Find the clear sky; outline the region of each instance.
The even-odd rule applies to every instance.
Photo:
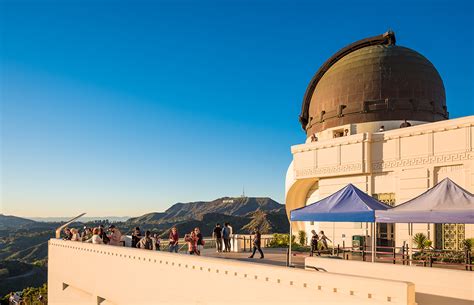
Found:
[[[304,141],[305,136],[298,122],[302,98],[308,83],[321,64],[336,51],[353,41],[385,32],[389,28],[396,32],[398,44],[417,50],[428,58],[438,69],[446,86],[448,108],[451,118],[473,114],[474,94],[473,1],[307,1],[109,1],[46,1],[0,0],[1,198],[1,213],[25,216],[69,216],[86,210],[89,216],[134,215],[166,209],[173,203],[240,195],[243,185],[248,196],[269,196],[283,203],[285,174],[291,159],[290,146]]]

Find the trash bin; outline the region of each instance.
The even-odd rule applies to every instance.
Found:
[[[362,250],[366,237],[367,236],[361,235],[353,235],[352,238],[352,249],[355,250]]]

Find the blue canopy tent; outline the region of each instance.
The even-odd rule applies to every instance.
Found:
[[[307,206],[290,211],[290,221],[303,221],[348,222],[376,222],[375,210],[388,210],[390,206],[378,201],[356,187],[349,183],[347,186],[333,194],[321,200]],[[373,245],[375,245],[375,224],[372,231]],[[372,252],[372,261],[375,260],[374,250]],[[291,241],[290,243],[290,253],[291,251]]]

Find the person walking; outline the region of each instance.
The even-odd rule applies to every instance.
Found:
[[[132,233],[132,239],[131,246],[132,248],[136,248],[137,243],[139,242],[142,236],[141,237],[141,232],[139,228],[140,227],[135,227],[135,228]]]
[[[311,249],[310,256],[313,256],[314,253],[317,252],[319,257],[320,255],[320,253],[318,248],[319,238],[319,237],[315,230],[312,230],[311,233],[312,233],[311,242]]]
[[[179,237],[177,229],[175,226],[173,226],[170,231],[169,238],[169,252],[173,252],[178,253],[178,249]]]
[[[113,246],[121,246],[121,239],[122,235],[119,229],[114,226],[113,224],[109,226],[109,237],[110,241],[109,244]]]
[[[217,223],[213,231],[213,238],[215,239],[216,243],[216,252],[222,252],[222,229],[220,224],[218,223]]]
[[[261,245],[261,234],[258,229],[255,229],[254,231],[253,244],[253,250],[252,255],[248,258],[253,258],[257,250],[258,250],[261,256],[260,255],[260,259],[263,259],[264,257],[263,250],[262,252]]]
[[[141,249],[154,250],[155,248],[154,243],[150,236],[151,234],[151,232],[147,230],[145,233],[145,236],[137,243],[136,247]]]
[[[330,240],[328,241],[332,242],[326,235],[325,237],[324,231],[320,231],[320,235],[319,237],[322,244],[321,250],[326,250],[328,249],[328,245],[327,241]]]
[[[230,252],[231,245],[230,242],[231,229],[229,227],[229,223],[225,223],[224,226],[224,228],[222,230],[222,235],[224,243],[224,252]]]

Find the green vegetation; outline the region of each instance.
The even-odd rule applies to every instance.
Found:
[[[427,239],[426,235],[422,233],[416,233],[413,238],[413,242],[415,243],[417,249],[418,249],[422,252],[427,249],[430,249],[432,245],[432,241]]]
[[[270,241],[268,246],[271,248],[287,248],[289,243],[289,234],[281,234],[275,233],[277,234],[273,234],[272,238]],[[295,236],[292,236],[292,244],[296,242],[293,241],[295,240]]]
[[[304,230],[300,230],[298,233],[298,239],[299,243],[301,246],[305,246],[306,244],[306,239],[307,235],[305,231]]]
[[[47,284],[43,284],[42,286],[38,287],[27,287],[17,294],[22,297],[22,304],[27,305],[34,305],[47,304]],[[7,293],[4,297],[0,299],[0,305],[9,305],[9,299],[12,293]]]
[[[4,295],[10,292],[21,290],[27,287],[38,287],[47,282],[47,269],[43,261],[38,262],[34,264],[29,263],[16,260],[5,260],[0,262],[0,295]]]
[[[474,238],[469,238],[471,239],[466,239],[462,241],[462,244],[463,248],[469,251],[472,251],[472,249],[474,245]]]
[[[269,243],[268,247],[271,248],[288,248],[289,234],[273,234],[271,241]],[[292,251],[299,252],[308,252],[310,251],[310,247],[301,245],[301,244],[295,242],[296,237],[293,234],[292,239]]]

